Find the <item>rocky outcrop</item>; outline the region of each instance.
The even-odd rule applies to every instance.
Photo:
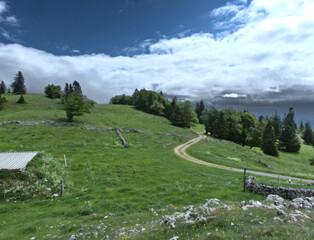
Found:
[[[246,183],[247,187],[247,189],[257,194],[267,195],[274,194],[286,199],[293,199],[303,197],[301,198],[310,197],[314,197],[314,190],[310,189],[303,189],[285,188],[281,187],[267,186],[262,184],[258,184],[255,182],[255,178],[250,176],[247,181]]]

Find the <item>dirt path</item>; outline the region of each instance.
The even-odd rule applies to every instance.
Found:
[[[243,169],[234,168],[216,164],[211,163],[203,161],[199,159],[193,157],[187,154],[186,151],[187,148],[205,138],[207,137],[203,135],[199,135],[198,137],[189,141],[188,142],[176,147],[174,150],[177,155],[189,161],[199,164],[207,166],[212,167],[243,173]],[[261,176],[271,177],[283,179],[300,180],[300,178],[298,178],[287,176],[275,174],[261,172],[249,170],[247,170],[247,174],[248,173]],[[307,182],[314,183],[314,180],[302,179],[302,181]]]

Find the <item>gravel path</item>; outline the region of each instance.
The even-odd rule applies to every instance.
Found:
[[[181,145],[176,147],[174,150],[176,154],[182,158],[195,163],[211,167],[213,167],[236,172],[240,172],[243,173],[243,169],[234,168],[216,164],[203,161],[199,159],[193,157],[187,154],[186,151],[187,148],[205,138],[207,137],[203,135],[199,135],[198,137],[191,140]],[[248,173],[261,176],[271,177],[283,179],[300,180],[300,178],[293,177],[275,174],[261,172],[249,170],[247,170],[247,174]],[[302,179],[302,181],[312,183],[314,183],[314,180]]]

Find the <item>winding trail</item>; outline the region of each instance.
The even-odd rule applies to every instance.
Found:
[[[180,157],[189,161],[199,164],[211,167],[213,167],[221,169],[228,170],[236,172],[240,172],[243,173],[243,169],[234,168],[216,164],[203,161],[199,159],[195,158],[191,156],[186,153],[186,149],[190,147],[192,145],[207,137],[204,135],[199,135],[198,137],[191,140],[181,145],[177,146],[174,150],[175,153]],[[268,173],[249,170],[245,172],[252,174],[262,176],[277,178],[283,179],[287,179],[300,180],[300,178],[293,177],[275,174]],[[314,180],[302,179],[301,180],[305,182],[314,183]]]

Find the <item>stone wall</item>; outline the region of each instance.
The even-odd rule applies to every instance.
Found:
[[[291,199],[309,197],[314,197],[314,190],[308,189],[301,189],[285,188],[281,187],[267,186],[262,184],[258,184],[255,182],[255,178],[250,176],[248,178],[246,183],[247,189],[257,194],[267,195],[274,194],[286,199]]]

